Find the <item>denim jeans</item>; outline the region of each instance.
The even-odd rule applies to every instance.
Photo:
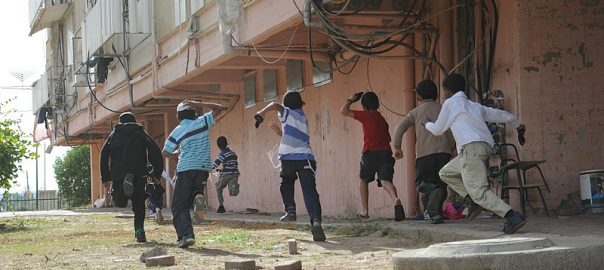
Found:
[[[280,185],[280,189],[284,205],[285,212],[296,213],[296,207],[294,193],[294,188],[295,180],[299,177],[306,209],[310,217],[311,224],[315,221],[321,222],[321,206],[318,193],[316,187],[315,173],[316,171],[316,163],[312,160],[281,160],[281,169],[280,176],[282,180]]]
[[[172,205],[173,224],[177,234],[178,239],[187,238],[194,238],[194,235],[191,218],[189,210],[191,209],[195,195],[202,194],[209,176],[209,172],[198,170],[190,170],[192,171],[178,172],[173,196]]]

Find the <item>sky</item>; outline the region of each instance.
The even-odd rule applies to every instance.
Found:
[[[32,110],[32,90],[15,89],[10,87],[22,85],[23,84],[10,73],[16,72],[25,74],[24,86],[29,86],[43,74],[45,67],[45,49],[46,31],[42,30],[29,38],[29,17],[28,0],[0,0],[0,35],[3,39],[0,43],[0,101],[15,99],[9,106],[17,111],[8,117],[21,119],[20,127],[27,134],[32,134],[35,119]],[[54,176],[52,165],[57,157],[62,157],[69,148],[65,147],[54,147],[51,154],[45,154],[44,150],[49,144],[49,140],[40,143],[38,165],[39,173],[38,184],[39,190],[56,190],[57,186]],[[26,191],[28,179],[30,190],[35,192],[36,176],[36,160],[25,160],[22,164],[23,168],[17,179],[17,185],[12,187],[10,192]]]

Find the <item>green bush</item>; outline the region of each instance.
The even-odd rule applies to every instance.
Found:
[[[88,204],[91,198],[90,195],[91,186],[90,173],[90,150],[89,146],[86,145],[74,148],[68,151],[64,157],[56,160],[54,166],[55,177],[58,185],[59,190],[66,202],[70,206],[80,206]]]
[[[34,145],[31,140],[31,135],[27,136],[19,127],[20,119],[13,119],[9,116],[11,111],[6,109],[7,104],[13,100],[5,101],[0,103],[0,189],[3,188],[9,190],[14,183],[19,171],[21,170],[21,161],[24,159],[35,159],[37,156],[35,152],[31,151],[29,147]]]

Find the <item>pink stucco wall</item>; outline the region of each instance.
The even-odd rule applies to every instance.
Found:
[[[341,215],[347,212],[354,213],[359,207],[358,183],[359,165],[363,141],[361,124],[352,119],[347,119],[339,113],[341,105],[353,92],[368,90],[367,71],[367,60],[361,60],[352,75],[334,74],[333,82],[317,88],[309,86],[301,93],[306,104],[304,108],[309,122],[311,142],[318,164],[317,188],[320,194],[324,215]],[[259,130],[253,127],[255,113],[267,104],[259,98],[256,106],[245,109],[241,99],[232,111],[211,130],[213,141],[219,136],[226,136],[229,140],[232,148],[239,155],[241,193],[235,199],[225,195],[225,207],[232,209],[256,208],[262,211],[277,212],[283,210],[279,189],[279,168],[274,168],[267,155],[268,152],[277,148],[280,138],[264,124]],[[371,84],[382,100],[387,106],[400,113],[404,113],[410,109],[403,106],[403,93],[414,89],[403,89],[404,79],[402,67],[404,60],[388,61],[370,60],[370,68]],[[393,204],[385,192],[374,184],[370,184],[370,211],[372,215],[389,217],[393,215]],[[403,161],[397,161],[395,169],[395,184],[399,190],[399,196],[404,199],[406,180],[415,181],[404,176],[406,166]],[[401,117],[382,108],[382,113],[390,125],[391,134]],[[297,184],[296,197],[298,213],[306,213],[299,184]],[[209,186],[210,206],[216,207],[215,192],[212,181]],[[306,62],[305,77],[306,85],[311,83],[311,64]],[[285,88],[284,72],[279,83],[279,103]],[[265,120],[266,124],[271,121],[278,123],[274,112]],[[413,211],[415,206],[405,205],[406,211]],[[213,154],[217,154],[217,148],[213,143]],[[359,104],[354,104],[353,109],[361,109]],[[258,90],[259,97],[263,94],[262,90]],[[263,84],[258,82],[259,88]]]
[[[604,52],[600,49],[604,41],[604,1],[596,0],[536,0],[534,1],[499,1],[501,17],[494,74],[494,89],[502,89],[506,96],[506,109],[518,115],[527,126],[527,144],[521,148],[521,158],[525,160],[548,160],[542,167],[552,189],[551,193],[545,195],[549,208],[568,208],[570,201],[577,203],[579,187],[579,171],[604,168],[603,150],[604,139],[602,135],[604,119],[602,112],[604,100],[604,85],[600,82],[604,71]],[[541,207],[536,193],[530,193],[531,205],[537,208]]]

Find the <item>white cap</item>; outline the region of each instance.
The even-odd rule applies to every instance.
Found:
[[[183,111],[185,110],[189,110],[193,109],[192,107],[187,105],[183,102],[182,102],[177,105],[177,112]]]

